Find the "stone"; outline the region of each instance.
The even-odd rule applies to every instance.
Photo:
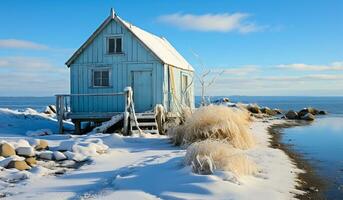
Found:
[[[47,160],[52,160],[53,158],[53,154],[55,154],[51,151],[42,151],[44,152],[40,152],[39,157],[39,158]]]
[[[277,114],[282,114],[282,111],[279,109],[273,109],[273,111]]]
[[[318,114],[321,115],[326,115],[328,113],[326,111],[322,110],[321,111],[320,110]]]
[[[315,120],[315,116],[313,114],[309,113],[308,113],[300,118],[303,120],[311,121]]]
[[[33,147],[18,147],[16,150],[17,155],[29,157],[35,156],[35,152]]]
[[[271,108],[265,107],[261,109],[261,112],[265,114],[273,116],[278,114],[273,110],[269,109]]]
[[[36,158],[34,157],[29,157],[25,159],[25,161],[29,166],[33,166],[37,164]]]
[[[288,111],[285,115],[286,118],[289,119],[298,119],[298,113],[292,110]]]
[[[304,116],[308,113],[312,114],[313,115],[318,115],[319,113],[319,111],[317,109],[310,107],[306,108],[305,108],[299,111],[298,114],[300,118],[303,116]]]
[[[258,106],[256,105],[248,105],[247,107],[248,108],[246,109],[252,113],[257,114],[261,113],[261,112]]]
[[[67,158],[67,156],[63,154],[64,153],[57,151],[55,151],[53,152],[54,158],[56,161],[66,160]]]
[[[39,140],[39,144],[35,147],[37,151],[38,150],[43,150],[48,149],[49,145],[48,147],[48,142],[45,140]]]
[[[21,171],[26,170],[28,170],[32,168],[24,161],[12,161],[8,164],[7,168],[15,168]]]
[[[11,156],[16,155],[16,153],[14,147],[8,143],[5,142],[5,143],[0,144],[0,156],[7,157]]]

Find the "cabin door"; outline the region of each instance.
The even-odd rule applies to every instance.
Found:
[[[132,80],[131,78],[132,83],[133,93],[133,98],[136,112],[142,112],[150,110],[153,108],[153,96],[152,71],[150,70],[144,70],[142,71],[132,71],[131,74]]]

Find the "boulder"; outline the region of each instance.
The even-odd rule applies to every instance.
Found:
[[[277,114],[275,111],[267,107],[265,107],[261,109],[261,112],[265,114],[273,116]]]
[[[52,160],[53,158],[54,153],[51,151],[42,151],[44,152],[40,152],[39,157],[39,158],[47,160]]]
[[[37,146],[36,147],[35,146],[36,150],[43,150],[48,149],[48,142],[45,140],[39,140],[39,142]]]
[[[279,109],[273,109],[273,111],[277,114],[282,114],[282,111]]]
[[[33,166],[36,165],[37,162],[35,157],[29,157],[25,159],[25,161],[29,166]]]
[[[301,117],[300,119],[304,120],[311,121],[315,120],[315,116],[313,114],[309,113],[307,113],[307,114]]]
[[[326,111],[322,110],[321,111],[320,110],[318,114],[321,115],[326,115],[328,113]]]
[[[18,147],[16,150],[17,155],[29,157],[35,156],[35,152],[33,147]]]
[[[55,151],[53,152],[54,158],[56,161],[66,160],[67,158],[67,156],[63,154],[64,153],[57,151]]]
[[[7,157],[11,156],[16,155],[16,153],[14,147],[10,144],[5,142],[5,143],[0,144],[0,156]]]
[[[248,105],[247,108],[247,110],[251,112],[252,113],[257,114],[261,113],[260,108],[256,105]]]
[[[32,168],[24,161],[12,161],[8,164],[7,168],[15,168],[21,171],[24,170],[28,170]]]
[[[286,118],[289,119],[298,119],[298,113],[292,110],[288,111],[285,115]]]
[[[313,115],[318,115],[319,113],[320,112],[316,109],[311,107],[307,107],[309,108],[305,108],[299,111],[298,114],[300,118],[304,116],[309,113]]]

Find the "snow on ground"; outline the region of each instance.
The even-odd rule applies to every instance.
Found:
[[[256,176],[241,177],[237,179],[227,172],[217,172],[213,175],[200,175],[192,173],[191,168],[183,166],[183,161],[186,151],[172,145],[166,136],[156,136],[150,135],[144,138],[136,136],[126,137],[116,134],[91,134],[80,136],[67,137],[58,135],[38,136],[45,139],[53,146],[58,146],[62,143],[64,148],[71,148],[67,143],[74,144],[86,145],[90,142],[102,141],[108,148],[106,153],[93,155],[90,163],[86,164],[75,170],[71,170],[62,175],[49,175],[44,167],[33,167],[30,171],[20,172],[13,170],[0,171],[0,192],[10,195],[5,199],[126,199],[234,199],[292,199],[295,193],[300,193],[295,189],[296,181],[296,174],[300,172],[283,151],[268,147],[268,141],[270,137],[266,128],[273,123],[280,123],[276,121],[268,122],[254,121],[251,128],[258,144],[254,148],[247,150],[248,156],[257,163],[260,171]],[[21,113],[14,113],[8,110],[0,110],[0,140],[12,140],[24,137],[29,138],[24,134],[29,130],[57,127],[57,122],[44,116],[40,118],[35,115],[31,119],[23,118]],[[18,182],[10,183],[5,181],[6,177],[17,176]]]

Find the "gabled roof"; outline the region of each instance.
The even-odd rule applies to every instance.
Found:
[[[121,24],[131,32],[138,40],[142,42],[144,46],[148,49],[159,59],[164,63],[183,69],[191,71],[195,71],[194,70],[191,65],[184,59],[182,55],[178,53],[176,49],[163,37],[159,37],[127,22],[122,19],[116,15],[111,8],[111,14],[100,26],[90,37],[72,56],[65,64],[69,67],[73,62],[83,51],[109,23],[113,20]]]

